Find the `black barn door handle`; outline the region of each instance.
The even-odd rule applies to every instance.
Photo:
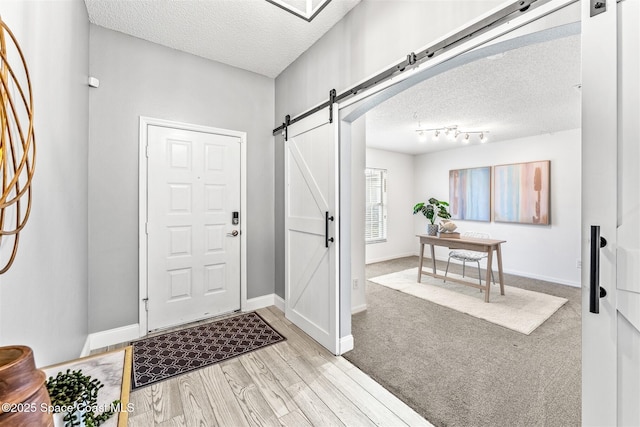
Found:
[[[606,290],[600,286],[599,278],[600,274],[600,249],[606,246],[607,242],[606,239],[600,236],[600,226],[593,225],[595,226],[591,226],[590,253],[590,287],[589,312],[599,314],[599,299],[606,296]]]
[[[329,246],[329,242],[334,242],[334,238],[333,237],[329,238],[329,221],[334,221],[334,217],[333,216],[329,216],[329,212],[327,210],[325,213],[325,247],[328,248]]]

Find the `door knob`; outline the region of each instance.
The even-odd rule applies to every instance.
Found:
[[[227,233],[227,236],[231,237],[235,237],[238,236],[239,232],[237,230],[233,230],[231,233]]]

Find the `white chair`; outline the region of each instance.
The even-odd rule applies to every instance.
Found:
[[[463,262],[463,278],[465,274],[466,261],[477,262],[478,266],[479,281],[479,285],[482,286],[481,279],[480,261],[488,256],[488,253],[466,250],[454,250],[450,251],[445,274],[445,278],[447,276],[449,265],[451,258]],[[489,233],[469,231],[461,234],[462,237],[467,237],[481,239],[488,239],[491,237]],[[491,276],[495,286],[495,280],[491,269]]]

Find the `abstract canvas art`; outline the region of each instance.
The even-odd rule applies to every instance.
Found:
[[[491,196],[490,192],[491,172],[491,167],[481,167],[477,168],[452,170],[449,171],[449,201],[450,205],[449,209],[452,219],[463,220],[486,221],[490,221],[490,204]]]
[[[494,221],[499,222],[509,222],[546,225],[550,224],[550,161],[537,161],[533,162],[495,166],[494,171]]]

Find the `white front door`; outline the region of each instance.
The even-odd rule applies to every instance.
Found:
[[[290,126],[287,133],[288,138],[285,142],[285,313],[287,318],[334,354],[338,353],[338,228],[339,218],[337,181],[337,123],[329,123],[329,112],[327,108]]]
[[[152,125],[147,128],[148,155],[147,206],[147,331],[172,326],[240,309],[240,225],[234,223],[234,211],[240,216],[241,140],[238,136],[202,132]]]
[[[583,296],[582,300],[583,346],[582,368],[583,372],[583,424],[597,426],[640,426],[640,167],[640,145],[637,138],[640,133],[640,63],[640,5],[638,0],[606,0],[606,12],[590,17],[590,1],[583,2],[582,24],[583,64],[582,92],[583,126],[583,223]],[[607,241],[601,249],[596,234],[591,238],[592,226],[599,226],[600,233]],[[598,282],[606,291],[606,297],[590,291]]]

